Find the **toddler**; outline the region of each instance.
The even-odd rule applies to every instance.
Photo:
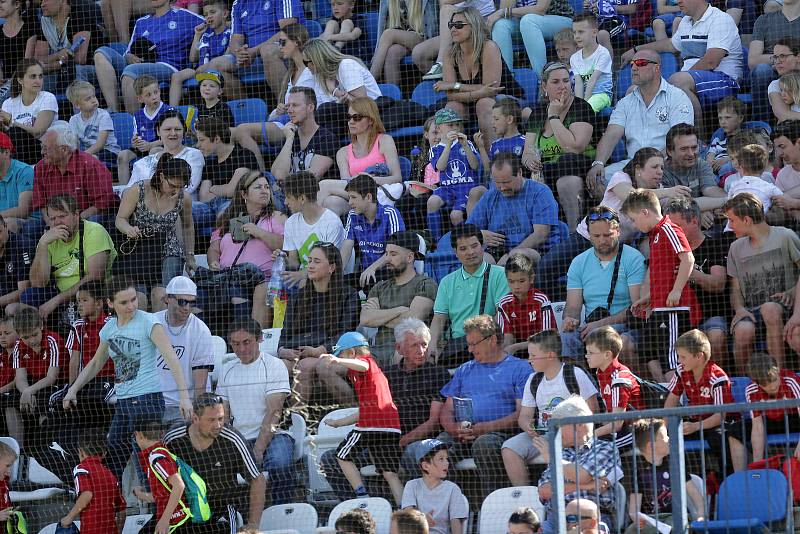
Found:
[[[791,72],[783,75],[779,80],[780,95],[783,102],[789,107],[791,112],[800,112],[800,72]]]
[[[79,140],[79,149],[99,159],[107,166],[115,162],[120,151],[116,138],[113,124],[110,114],[105,109],[100,109],[94,86],[88,82],[76,80],[66,90],[67,97],[72,105],[80,111],[70,118],[69,124]]]
[[[328,21],[320,38],[329,41],[340,50],[349,42],[358,40],[362,35],[363,31],[354,24],[353,6],[353,0],[331,0],[332,12],[333,18]]]

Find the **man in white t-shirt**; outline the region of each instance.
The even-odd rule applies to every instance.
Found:
[[[238,359],[225,367],[221,375],[216,392],[225,397],[234,428],[242,434],[252,447],[255,460],[268,475],[271,486],[272,504],[284,504],[293,501],[295,479],[293,466],[294,440],[287,430],[291,422],[285,407],[286,400],[291,392],[287,368],[280,360],[268,354],[261,356],[259,346],[262,334],[260,325],[252,319],[243,319],[232,324],[229,330],[229,341]]]
[[[539,455],[541,446],[546,446],[546,440],[543,436],[550,415],[559,403],[573,395],[579,395],[586,400],[592,411],[597,413],[599,408],[597,400],[598,390],[593,380],[582,368],[561,362],[561,339],[557,330],[546,330],[533,335],[533,342],[528,344],[529,358],[535,372],[529,377],[525,386],[518,423],[523,432],[507,440],[502,447],[502,456],[506,471],[513,486],[524,486],[531,485],[527,465],[534,462]],[[538,410],[538,416],[535,423],[533,417]]]
[[[156,313],[156,320],[164,326],[181,366],[191,398],[195,398],[208,390],[208,374],[214,367],[211,349],[212,343],[210,330],[203,321],[194,315],[191,311],[197,300],[197,288],[192,280],[184,276],[178,276],[171,279],[166,288],[166,297],[167,309]],[[165,403],[164,424],[170,426],[184,422],[180,412],[178,391],[172,373],[161,357],[158,364]]]

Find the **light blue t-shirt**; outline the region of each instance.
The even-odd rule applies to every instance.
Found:
[[[32,191],[33,187],[34,170],[32,166],[18,160],[11,159],[10,165],[4,177],[0,177],[0,211],[4,211],[10,209],[18,207],[20,194],[27,191]]]
[[[117,398],[123,399],[130,398],[161,391],[161,381],[157,364],[159,353],[155,345],[150,338],[153,326],[160,323],[154,314],[138,310],[133,318],[121,328],[117,325],[117,317],[110,319],[100,331],[100,339],[109,345],[109,353],[114,362],[116,380],[115,389]]]
[[[451,380],[440,391],[444,397],[472,398],[473,423],[488,422],[507,416],[516,409],[516,401],[522,399],[526,382],[532,371],[531,365],[526,361],[509,355],[497,363],[482,364],[472,359],[457,368]]]
[[[593,247],[590,248],[574,258],[568,270],[567,281],[567,289],[581,289],[587,316],[599,306],[606,307],[614,269],[614,258],[603,265],[598,258]],[[624,244],[618,277],[610,310],[611,316],[632,305],[629,292],[629,286],[638,285],[643,283],[645,271],[644,258],[640,252]]]

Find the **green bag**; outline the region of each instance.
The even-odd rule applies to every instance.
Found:
[[[208,502],[207,487],[205,482],[201,476],[188,464],[164,447],[153,448],[153,452],[159,451],[171,457],[177,464],[179,473],[185,486],[184,494],[179,503],[185,513],[191,517],[193,523],[206,523],[211,517],[211,510]],[[155,470],[153,471],[160,482],[169,490],[170,488],[166,480]]]
[[[22,513],[18,511],[14,511],[6,522],[6,534],[28,534],[26,522],[24,517]]]

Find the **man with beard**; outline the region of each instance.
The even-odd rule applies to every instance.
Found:
[[[386,262],[384,266],[391,278],[377,283],[370,292],[360,314],[360,325],[379,329],[370,350],[383,370],[393,363],[395,354],[395,340],[393,330],[400,322],[409,317],[414,317],[425,322],[429,322],[437,289],[436,283],[425,274],[417,274],[414,268],[415,261],[425,259],[419,251],[421,241],[416,233],[409,231],[400,231],[389,236],[386,242],[385,251]]]
[[[567,296],[563,317],[562,329],[563,355],[581,359],[584,354],[584,340],[589,333],[601,326],[611,326],[623,336],[623,350],[619,358],[626,362],[634,362],[631,357],[634,343],[628,325],[629,309],[639,298],[641,285],[645,276],[644,258],[640,252],[630,246],[621,244],[619,239],[620,231],[618,214],[612,209],[602,205],[589,210],[586,218],[588,231],[592,247],[575,257],[569,267],[567,281]],[[586,315],[585,324],[581,326],[581,307],[585,305]]]

